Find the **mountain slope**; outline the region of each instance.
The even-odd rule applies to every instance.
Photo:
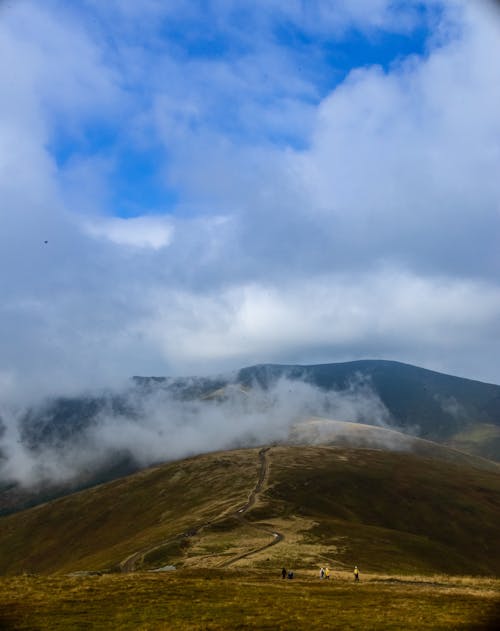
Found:
[[[500,386],[448,375],[398,362],[378,360],[364,360],[342,363],[305,366],[293,365],[260,365],[239,370],[237,381],[246,387],[256,383],[267,389],[280,378],[285,377],[293,381],[304,381],[327,391],[331,390],[344,391],[353,383],[362,379],[371,386],[388,410],[396,427],[417,430],[419,436],[441,441],[449,438],[464,428],[476,423],[488,423],[500,427]]]
[[[170,564],[192,567],[252,566],[261,567],[313,567],[327,562],[339,568],[362,562],[364,570],[395,572],[432,572],[500,574],[500,477],[497,472],[412,454],[369,449],[278,446],[259,453],[256,449],[211,454],[161,466],[0,519],[0,573],[60,572],[152,567]],[[255,503],[247,504],[253,491]]]
[[[360,423],[354,423],[321,418],[310,418],[296,424],[292,427],[287,444],[296,445],[362,448],[408,453],[420,456],[489,471],[500,473],[500,464],[491,460],[425,439],[418,438],[392,429],[373,426]]]

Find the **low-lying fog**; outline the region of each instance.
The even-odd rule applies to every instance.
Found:
[[[228,386],[216,396],[207,399],[181,400],[163,387],[146,389],[135,386],[101,395],[101,409],[86,423],[44,432],[39,430],[51,426],[50,406],[47,402],[32,406],[31,420],[26,422],[26,409],[6,404],[0,411],[2,426],[0,433],[0,476],[3,481],[16,481],[28,486],[42,482],[62,482],[98,469],[119,454],[129,456],[140,466],[176,459],[204,452],[283,441],[289,437],[291,427],[300,421],[312,417],[321,417],[386,426],[390,423],[390,413],[365,379],[353,380],[345,390],[325,392],[306,383],[281,378],[269,390],[255,385],[247,390],[236,384]],[[110,403],[114,396],[123,401],[118,413]],[[29,427],[35,422],[37,428],[35,445]]]

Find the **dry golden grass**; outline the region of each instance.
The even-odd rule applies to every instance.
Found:
[[[486,576],[498,574],[500,483],[496,474],[408,456],[370,450],[279,447],[260,454],[258,449],[208,455],[160,467],[3,519],[0,524],[0,559],[4,572],[18,575],[0,579],[0,630],[49,631],[86,629],[132,631],[206,629],[280,629],[433,630],[499,629],[500,579],[452,575],[470,571]],[[156,567],[172,563],[182,569],[166,573],[103,573],[98,575],[68,576],[70,570],[115,568],[127,557],[134,559],[130,567]],[[331,580],[318,580],[319,565],[331,566]],[[279,578],[282,564],[296,572],[293,581]],[[361,583],[353,583],[352,566],[361,565]],[[23,569],[34,569],[47,575],[20,575]]]
[[[0,519],[0,573],[39,572],[47,573],[80,570],[109,569],[115,567],[123,560],[136,552],[145,551],[173,539],[175,544],[180,533],[190,532],[213,520],[217,520],[232,512],[245,501],[255,484],[259,469],[256,450],[241,450],[228,455],[216,453],[149,469],[128,477],[65,497],[35,508]]]
[[[360,584],[355,584],[350,573],[334,573],[333,579],[320,581],[313,570],[298,571],[294,580],[281,580],[278,567],[275,572],[224,570],[189,570],[160,574],[145,573],[78,577],[45,577],[27,576],[0,579],[0,629],[49,631],[87,629],[133,631],[216,629],[306,629],[409,630],[493,629],[499,613],[500,580],[467,577],[362,575]]]

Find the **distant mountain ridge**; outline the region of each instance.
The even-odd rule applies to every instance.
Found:
[[[237,381],[243,385],[251,386],[254,382],[266,388],[283,376],[291,380],[304,381],[325,390],[345,390],[353,380],[361,377],[367,380],[390,413],[395,425],[405,429],[419,428],[419,436],[441,441],[476,423],[482,423],[500,426],[500,386],[449,375],[403,363],[385,360],[361,360],[349,362],[313,365],[287,365],[267,364],[248,367],[239,371]]]
[[[359,360],[350,362],[309,365],[260,364],[240,369],[233,378],[189,378],[133,377],[134,381],[138,387],[147,389],[164,388],[185,399],[206,397],[231,385],[238,385],[250,389],[256,386],[268,390],[281,379],[307,383],[324,391],[344,391],[361,380],[371,387],[388,411],[394,426],[432,440],[444,441],[477,424],[485,424],[500,427],[500,386],[446,374],[391,360]],[[362,421],[370,424],[370,418]]]
[[[22,441],[34,448],[45,440],[65,442],[74,432],[80,432],[94,423],[98,414],[108,411],[132,418],[138,416],[131,399],[160,390],[168,392],[174,399],[182,401],[209,399],[214,392],[223,393],[225,388],[236,385],[249,389],[257,387],[269,389],[281,379],[307,383],[324,391],[344,391],[361,380],[378,396],[390,415],[390,425],[431,440],[444,441],[478,424],[500,427],[500,386],[449,375],[398,362],[386,360],[360,360],[351,362],[308,365],[261,364],[243,368],[229,376],[205,377],[132,377],[132,388],[126,393],[69,398],[60,398],[49,401],[40,409],[30,410],[22,420]],[[362,421],[370,424],[371,419],[363,417]],[[500,458],[500,440],[497,446]],[[337,420],[354,420],[345,418]]]

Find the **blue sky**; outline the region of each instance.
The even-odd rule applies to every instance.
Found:
[[[254,120],[246,120],[245,109],[249,103],[261,108],[277,106],[290,94],[282,76],[276,82],[276,74],[291,71],[302,85],[294,96],[312,107],[318,106],[322,99],[343,82],[353,69],[377,65],[386,72],[409,57],[426,55],[440,7],[421,2],[410,5],[406,21],[386,24],[379,28],[347,21],[334,32],[315,32],[283,11],[270,11],[267,16],[261,6],[256,9],[246,3],[224,11],[218,10],[217,3],[193,3],[196,10],[160,13],[144,28],[121,29],[114,22],[112,12],[101,14],[99,8],[80,2],[68,11],[68,19],[82,19],[85,26],[101,38],[101,53],[120,60],[130,108],[141,111],[151,106],[150,73],[156,75],[165,59],[187,69],[186,79],[188,84],[179,86],[176,96],[181,99],[185,92],[200,91],[206,100],[193,125],[216,129],[236,142],[251,145],[276,145],[281,148],[305,148],[308,142],[308,130],[291,126],[259,127]],[[168,145],[151,137],[144,143],[127,135],[126,120],[110,119],[93,111],[93,116],[77,129],[54,128],[49,151],[60,169],[74,159],[104,156],[114,162],[109,176],[108,212],[125,217],[151,212],[175,211],[175,206],[182,201],[182,193],[168,183]],[[239,65],[250,67],[255,84],[232,91],[219,83],[210,81],[210,68],[230,70]],[[131,81],[127,76],[125,49],[135,47],[143,61],[141,76]],[[199,87],[189,85],[189,67],[192,63],[203,65],[207,73]],[[281,56],[281,66],[266,68],[266,53]]]
[[[500,17],[491,4],[451,0],[396,2],[387,0],[235,1],[107,1],[18,0],[0,5],[0,79],[4,88],[0,112],[0,279],[4,296],[0,310],[0,392],[16,394],[30,382],[33,392],[74,389],[121,380],[135,374],[213,373],[259,362],[307,363],[380,357],[500,383],[499,199],[500,133]]]

